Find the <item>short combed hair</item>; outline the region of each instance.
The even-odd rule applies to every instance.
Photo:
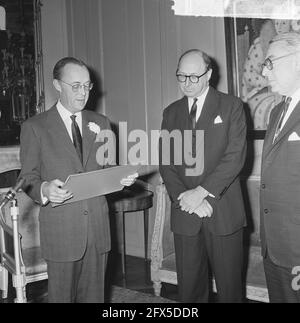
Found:
[[[288,32],[286,33],[282,33],[277,35],[270,41],[270,45],[274,43],[281,42],[285,49],[286,49],[290,52],[300,51],[300,34],[299,34],[295,32]]]
[[[62,69],[68,64],[73,64],[84,67],[88,69],[87,65],[81,60],[78,59],[73,57],[65,57],[61,59],[55,64],[53,71],[53,79],[61,80]]]
[[[204,52],[198,49],[191,49],[189,50],[188,50],[181,55],[178,62],[178,66],[177,69],[179,68],[181,61],[186,55],[191,54],[193,53],[198,54],[203,58],[204,62],[206,65],[207,69],[211,69],[212,67],[211,58]]]

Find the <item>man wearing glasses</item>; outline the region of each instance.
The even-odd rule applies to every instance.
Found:
[[[96,153],[101,143],[96,142],[96,133],[89,128],[90,123],[101,130],[110,129],[110,123],[106,117],[95,112],[83,110],[88,100],[90,91],[94,85],[91,83],[88,69],[83,61],[70,57],[66,57],[57,62],[53,71],[53,84],[59,95],[59,100],[55,105],[45,112],[30,119],[23,123],[21,131],[21,148],[20,155],[22,167],[20,176],[26,180],[27,192],[32,199],[41,204],[40,213],[40,235],[42,254],[47,263],[48,271],[48,302],[68,303],[75,302],[104,302],[104,281],[107,253],[110,249],[110,231],[106,198],[103,196],[66,204],[62,203],[72,197],[72,193],[61,188],[68,175],[101,169],[104,165],[99,165],[96,160]],[[134,177],[129,177],[120,181],[124,185],[131,185],[134,181]],[[51,203],[62,204],[54,208]]]
[[[272,40],[263,67],[262,75],[267,78],[272,91],[284,96],[282,102],[273,109],[265,138],[262,158],[260,200],[261,204],[261,229],[262,251],[264,258],[264,266],[269,294],[270,302],[300,302],[300,276],[300,194],[300,103],[300,35],[296,33],[286,33],[275,36]]]
[[[239,99],[219,92],[208,85],[212,72],[210,59],[206,53],[196,49],[192,49],[183,54],[179,60],[176,74],[179,86],[185,97],[169,105],[163,112],[162,130],[166,130],[170,133],[175,130],[179,130],[182,134],[182,146],[177,145],[171,148],[173,154],[176,149],[184,151],[188,149],[184,145],[184,130],[191,130],[193,135],[191,155],[200,150],[203,143],[195,141],[195,131],[204,131],[204,163],[203,173],[188,177],[185,170],[191,166],[184,162],[180,165],[171,161],[170,165],[164,165],[161,158],[160,167],[161,174],[171,200],[171,228],[174,234],[177,274],[180,300],[184,302],[209,302],[209,275],[208,264],[210,263],[216,284],[219,302],[242,302],[243,227],[245,226],[245,217],[244,208],[238,176],[244,164],[246,149],[246,128],[245,119],[242,103]],[[161,157],[166,151],[160,149]]]

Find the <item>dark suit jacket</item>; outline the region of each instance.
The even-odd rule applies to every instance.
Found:
[[[282,110],[282,104],[279,104],[271,113],[269,125],[265,139],[262,160],[260,201],[261,199],[261,227],[262,249],[264,256],[268,248],[268,253],[273,262],[282,266],[291,268],[300,264],[300,141],[289,141],[288,139],[291,134],[295,132],[299,137],[300,133],[300,104],[297,105],[282,129],[275,143],[272,144],[276,127]]]
[[[29,119],[23,123],[21,131],[21,146],[20,155],[22,168],[20,176],[25,178],[26,191],[31,198],[37,202],[41,202],[40,189],[42,182],[57,179],[64,181],[71,174],[101,169],[96,160],[96,153],[100,143],[95,143],[96,134],[87,127],[88,123],[93,122],[99,125],[102,130],[111,128],[107,118],[94,112],[88,111],[82,111],[83,166],[82,165],[66,128],[55,105],[50,110]],[[88,220],[92,223],[97,248],[100,254],[106,252],[110,249],[110,236],[107,201],[105,197],[101,196],[87,200],[72,203],[52,208],[51,203],[40,208],[40,234],[43,257],[48,260],[59,262],[76,261],[82,257],[86,247],[88,236]]]
[[[246,129],[245,118],[242,103],[239,99],[222,93],[210,88],[208,93],[199,119],[195,128],[204,130],[204,172],[198,176],[186,176],[185,171],[188,166],[184,163],[178,166],[173,163],[169,166],[160,165],[160,172],[172,202],[171,217],[171,228],[175,233],[192,236],[198,233],[203,221],[208,221],[210,231],[217,235],[227,235],[237,231],[245,225],[245,217],[244,208],[238,176],[244,164],[246,149]],[[214,198],[207,198],[213,207],[213,214],[211,218],[200,219],[196,214],[191,215],[181,210],[177,202],[177,198],[181,192],[198,187],[199,184],[216,197]],[[163,115],[162,128],[171,131],[178,128],[182,132],[192,127],[189,115],[188,99],[184,97],[165,108]],[[214,123],[218,115],[223,123]]]

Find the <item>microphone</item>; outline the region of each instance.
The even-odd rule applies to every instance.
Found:
[[[3,199],[0,204],[0,209],[4,206],[10,201],[13,200],[17,192],[23,185],[25,181],[25,179],[24,178],[20,178],[14,187],[8,191]]]

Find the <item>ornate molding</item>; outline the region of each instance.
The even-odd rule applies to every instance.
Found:
[[[164,223],[166,204],[166,190],[165,185],[161,184],[156,187],[157,199],[156,214],[152,238],[151,249],[151,275],[152,281],[156,281],[160,280],[158,272],[162,264],[163,257],[162,242],[163,229]]]
[[[45,99],[44,82],[43,63],[42,40],[42,33],[41,14],[41,10],[42,4],[41,0],[34,0],[34,24],[35,46],[35,63],[36,85],[36,113],[40,113],[45,111]]]

